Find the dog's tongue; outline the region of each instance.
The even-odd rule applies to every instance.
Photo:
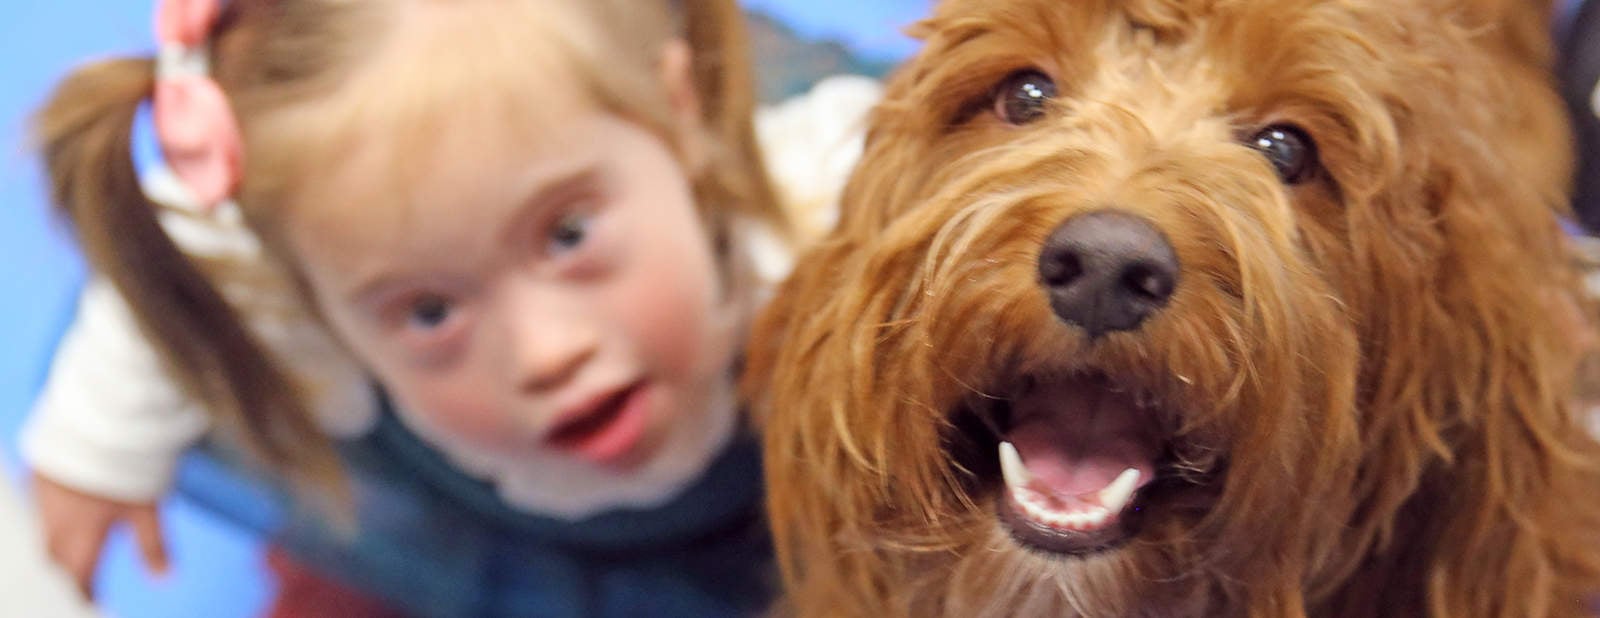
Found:
[[[1152,420],[1131,398],[1110,388],[1102,379],[1075,379],[1044,386],[1013,403],[1013,426],[1005,437],[1015,448],[1031,479],[1029,488],[1059,500],[1090,500],[1130,468],[1139,470],[1140,486],[1152,480],[1158,449],[1149,427],[1144,426]]]

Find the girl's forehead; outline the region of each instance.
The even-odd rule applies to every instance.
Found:
[[[397,14],[335,92],[261,119],[246,129],[253,169],[270,168],[277,180],[260,183],[275,195],[274,217],[298,218],[297,210],[319,207],[330,199],[349,203],[356,189],[378,203],[406,194],[422,179],[441,174],[440,164],[468,168],[498,165],[508,146],[559,146],[562,139],[574,139],[567,130],[575,116],[599,113],[631,118],[651,125],[669,106],[656,65],[659,53],[645,53],[645,45],[607,47],[575,10],[556,10],[589,0],[534,0],[516,1],[462,0],[458,2],[411,1],[402,4],[426,7]]]
[[[599,68],[572,31],[562,32],[552,14],[537,20],[513,10],[499,20],[511,24],[481,27],[484,15],[460,24],[468,15],[422,24],[420,19],[403,19],[334,93],[269,118],[253,132],[265,151],[298,153],[304,167],[295,184],[316,183],[359,160],[367,169],[394,176],[374,181],[403,183],[436,163],[432,153],[442,150],[471,153],[473,143],[505,135],[535,141],[560,129],[572,116],[601,110],[594,77]],[[560,5],[556,2],[498,3],[468,1],[463,5]],[[614,64],[612,70],[621,75],[631,72]],[[632,89],[644,93],[648,83]]]
[[[431,205],[474,203],[510,204],[523,176],[536,170],[581,158],[599,137],[586,130],[592,118],[608,116],[572,90],[557,88],[527,107],[470,100],[444,110],[425,110],[406,116],[376,114],[356,120],[349,145],[315,171],[298,195],[295,210],[318,211],[333,203],[337,213],[310,213],[314,219],[327,214],[342,215],[371,210],[383,216]]]
[[[356,115],[399,121],[425,122],[498,108],[521,109],[518,118],[538,115],[537,100],[580,92],[584,84],[583,75],[594,70],[594,43],[569,11],[554,10],[568,2],[467,2],[421,2],[412,4],[435,8],[413,10],[399,18],[363,68],[357,71],[346,91]],[[515,7],[548,6],[551,10],[533,13]]]

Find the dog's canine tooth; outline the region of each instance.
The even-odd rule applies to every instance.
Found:
[[[1119,512],[1126,506],[1134,491],[1141,474],[1138,469],[1130,467],[1122,472],[1112,483],[1098,493],[1103,507],[1112,513]]]
[[[1016,448],[1010,442],[1002,441],[999,446],[999,455],[1002,472],[1006,483],[1012,490],[1025,489],[1032,480],[1031,474],[1024,465]]]

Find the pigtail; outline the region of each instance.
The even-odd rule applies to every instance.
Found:
[[[694,54],[694,79],[702,103],[705,125],[714,132],[726,158],[712,166],[713,172],[722,175],[713,184],[720,185],[726,194],[704,196],[729,210],[769,223],[782,239],[791,239],[793,226],[781,208],[763,162],[763,157],[755,136],[753,119],[756,108],[754,77],[749,51],[750,47],[744,15],[736,0],[680,0],[679,6],[684,22],[684,35]]]
[[[155,82],[153,62],[147,59],[116,59],[85,66],[66,77],[34,119],[35,135],[47,167],[54,205],[73,225],[79,245],[94,269],[108,278],[127,300],[145,337],[153,343],[167,370],[193,400],[203,403],[222,435],[236,439],[267,468],[284,472],[301,489],[314,488],[340,502],[346,490],[330,441],[321,433],[292,382],[251,334],[221,295],[168,237],[157,219],[158,208],[143,193],[130,151],[132,128],[139,105],[152,95]]]

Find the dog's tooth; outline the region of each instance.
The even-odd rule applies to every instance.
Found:
[[[999,455],[1002,471],[1006,484],[1014,490],[1026,488],[1032,480],[1032,476],[1023,463],[1017,450],[1011,443],[1002,441],[999,446]]]
[[[1092,526],[1097,527],[1102,526],[1110,515],[1110,511],[1102,507],[1091,512],[1087,516],[1087,523]]]
[[[1125,507],[1135,490],[1141,474],[1138,469],[1130,467],[1124,471],[1109,485],[1099,493],[1099,498],[1103,507],[1110,512],[1119,512]]]
[[[1018,497],[1018,503],[1022,505],[1027,513],[1032,517],[1037,518],[1041,517],[1049,512],[1039,502],[1031,497]]]
[[[1034,499],[1023,497],[1019,497],[1016,501],[1017,504],[1021,505],[1026,516],[1037,521],[1044,521],[1053,515],[1049,510],[1045,508]]]

